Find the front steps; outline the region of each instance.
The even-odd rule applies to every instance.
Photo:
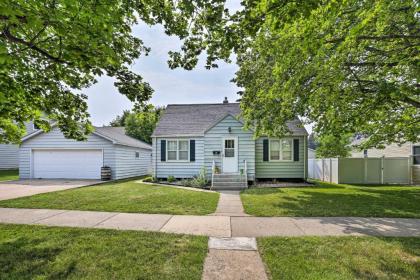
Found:
[[[248,183],[245,175],[241,175],[240,173],[225,173],[223,174],[215,174],[213,175],[212,190],[240,190],[245,189],[248,187]]]

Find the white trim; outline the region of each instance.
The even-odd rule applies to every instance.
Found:
[[[190,162],[190,140],[192,139],[161,139],[166,141],[166,162]],[[187,155],[187,160],[180,160],[179,157],[179,151],[180,153],[179,146],[179,141],[187,141],[188,146],[187,149],[188,157]],[[173,141],[177,143],[176,154],[176,159],[174,160],[169,160],[168,154],[169,150],[169,146],[168,142],[171,141]],[[173,152],[173,150],[170,151]]]
[[[294,138],[288,137],[284,138],[269,138],[268,153],[269,162],[293,162],[294,160]],[[290,160],[286,159],[286,160],[283,159],[283,155],[282,140],[291,140],[291,158]],[[279,146],[280,144],[279,151],[279,160],[272,160],[271,157],[271,142],[272,140],[277,141],[279,141]]]

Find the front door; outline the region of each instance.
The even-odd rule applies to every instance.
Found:
[[[225,173],[231,173],[238,172],[238,142],[236,137],[228,137],[223,139],[223,170],[221,170]]]

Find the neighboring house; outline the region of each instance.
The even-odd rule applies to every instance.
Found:
[[[123,127],[96,127],[94,132],[88,136],[87,141],[78,141],[66,138],[58,128],[53,126],[50,132],[46,133],[41,130],[36,131],[23,138],[19,151],[20,156],[19,161],[19,173],[21,179],[32,178],[52,178],[75,179],[101,179],[101,166],[107,166],[111,167],[112,173],[112,179],[118,179],[148,174],[151,162],[151,146],[143,142],[125,135],[125,131]]]
[[[190,178],[199,174],[200,170],[204,167],[208,178],[211,179],[213,161],[221,173],[235,174],[247,172],[247,179],[251,181],[258,179],[290,179],[305,180],[307,176],[307,139],[308,133],[298,119],[288,122],[288,126],[291,134],[281,139],[262,137],[255,139],[252,131],[244,129],[242,121],[238,117],[240,113],[239,103],[228,103],[226,99],[223,103],[215,104],[200,104],[168,105],[157,126],[152,136],[153,156],[152,162],[154,176],[158,178],[165,178],[172,176],[179,178]]]
[[[420,143],[416,143],[416,144],[408,142],[401,145],[395,144],[386,145],[384,149],[377,149],[375,148],[363,150],[353,149],[351,152],[351,157],[407,157],[415,155],[415,154],[420,155]],[[352,146],[360,144],[363,139],[357,139],[352,142]]]
[[[0,170],[5,169],[18,169],[19,165],[19,146],[14,144],[0,144]],[[31,133],[37,129],[32,122],[29,122],[25,124],[26,128],[26,134],[30,134]]]

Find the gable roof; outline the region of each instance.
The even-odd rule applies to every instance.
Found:
[[[94,133],[98,135],[103,137],[108,138],[115,144],[118,144],[128,146],[152,150],[152,146],[142,141],[129,136],[125,134],[125,128],[123,127],[117,127],[105,126],[103,127],[95,127],[95,131]]]
[[[241,112],[239,103],[228,103],[226,104],[219,103],[215,104],[172,104],[168,105],[158,124],[152,136],[157,137],[184,136],[203,136],[206,131],[222,120],[229,114],[238,119]],[[307,135],[306,129],[303,126],[299,119],[295,119],[295,120],[287,122],[288,127],[293,135]]]
[[[115,127],[106,126],[102,127],[94,127],[94,131],[95,132],[91,133],[106,139],[110,141],[114,144],[116,144],[133,147],[151,150],[153,148],[149,144],[126,135],[124,127]],[[29,134],[22,138],[22,142],[23,142],[45,132],[41,130],[37,130],[30,134]],[[53,128],[57,125],[53,123],[52,128]]]

